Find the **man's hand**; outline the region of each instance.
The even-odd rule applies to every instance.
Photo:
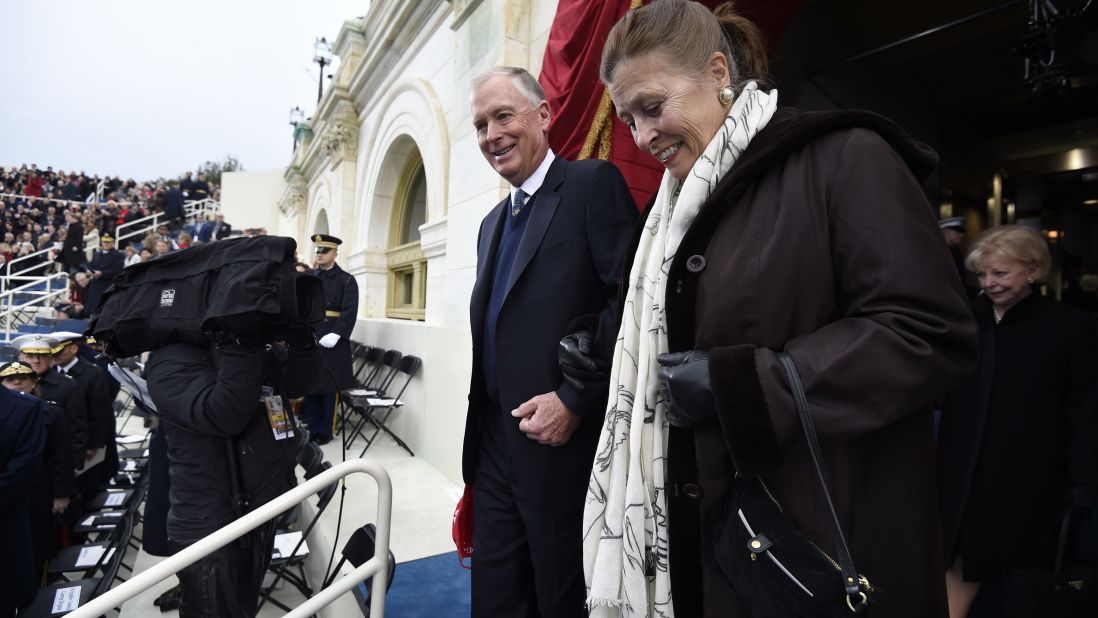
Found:
[[[519,428],[529,439],[534,440],[543,445],[560,446],[568,441],[581,422],[580,417],[570,411],[553,391],[532,398],[511,412],[512,416],[520,419]]]
[[[52,514],[60,514],[64,512],[68,507],[70,503],[70,497],[61,497],[59,498],[54,498],[52,501]]]
[[[319,339],[318,343],[322,347],[327,348],[331,348],[335,346],[338,342],[340,338],[340,335],[335,333],[328,333]]]
[[[86,449],[85,455],[86,461],[90,461],[94,458],[98,451],[98,449]]]

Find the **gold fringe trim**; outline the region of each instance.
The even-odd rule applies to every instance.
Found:
[[[578,158],[583,159],[595,158],[603,160],[609,160],[610,152],[613,122],[610,113],[612,102],[608,91],[604,88],[595,117],[585,139]],[[643,0],[630,0],[630,10],[637,8],[643,4]]]
[[[596,158],[606,160],[609,155],[612,127],[612,120],[610,116],[611,101],[608,91],[604,89],[594,119],[586,137],[578,159]]]

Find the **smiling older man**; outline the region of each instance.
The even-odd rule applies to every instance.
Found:
[[[463,477],[474,489],[474,567],[472,573],[472,615],[477,616],[585,616],[580,530],[587,482],[608,399],[606,377],[566,382],[558,365],[558,344],[578,317],[587,316],[593,357],[608,360],[618,328],[617,286],[622,256],[638,212],[620,173],[612,164],[596,160],[572,162],[556,157],[547,144],[551,112],[538,81],[524,69],[499,67],[473,80],[471,112],[480,150],[493,169],[510,185],[510,195],[491,210],[480,226],[476,280],[471,299],[473,363],[463,456]]]

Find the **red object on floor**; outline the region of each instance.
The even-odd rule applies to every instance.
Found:
[[[474,523],[473,504],[473,487],[466,485],[462,497],[458,502],[454,512],[452,529],[453,539],[455,543],[459,560],[462,567],[471,569],[471,561],[467,564],[466,559],[471,557],[473,552],[473,541]]]

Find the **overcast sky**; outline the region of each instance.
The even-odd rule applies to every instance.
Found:
[[[333,42],[344,20],[367,13],[368,0],[0,0],[0,59],[0,167],[25,163],[144,180],[174,176],[207,161],[235,155],[249,171],[277,169],[287,165],[293,144],[288,111],[297,104],[311,117],[316,105],[317,65],[312,63],[314,39],[323,35]]]

